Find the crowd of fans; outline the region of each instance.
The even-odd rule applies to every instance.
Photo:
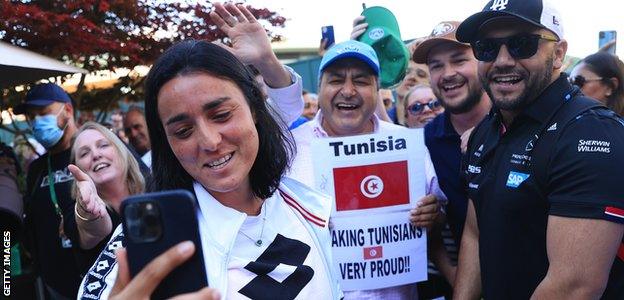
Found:
[[[210,18],[234,41],[230,47],[199,41],[183,41],[167,50],[152,67],[146,79],[144,108],[137,106],[114,113],[104,125],[89,120],[87,113],[78,120],[70,97],[57,85],[48,82],[31,86],[23,103],[13,109],[16,114],[26,114],[35,140],[16,138],[13,148],[0,147],[0,189],[3,227],[12,231],[31,270],[43,283],[38,295],[49,299],[92,298],[130,299],[148,297],[163,276],[190,256],[195,247],[185,243],[163,254],[133,279],[129,278],[120,217],[120,203],[130,195],[173,189],[187,189],[197,197],[200,232],[208,241],[202,249],[211,256],[206,269],[210,287],[188,296],[265,299],[480,299],[526,299],[530,297],[552,299],[622,299],[624,295],[624,192],[619,183],[624,177],[624,120],[624,65],[618,57],[605,51],[586,56],[566,74],[563,69],[567,45],[558,12],[540,0],[490,1],[482,11],[463,21],[443,21],[433,27],[432,34],[405,45],[411,55],[403,78],[394,88],[382,89],[379,82],[383,67],[373,47],[356,40],[367,31],[367,20],[362,16],[355,18],[351,40],[331,46],[322,56],[317,94],[302,89],[302,77],[278,61],[261,26],[243,5],[217,4]],[[425,282],[372,290],[342,291],[332,265],[329,227],[332,199],[315,190],[312,142],[317,139],[399,131],[408,128],[425,139],[425,194],[406,216],[412,225],[428,229],[429,277]],[[286,296],[260,286],[248,288],[255,274],[235,272],[264,253],[271,242],[285,238],[308,247],[306,266],[314,270],[309,277],[300,274],[301,287]],[[20,197],[17,178],[24,171],[27,177]],[[300,217],[301,213],[323,221],[319,224]]]

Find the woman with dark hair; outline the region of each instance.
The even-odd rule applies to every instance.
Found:
[[[333,270],[331,254],[331,239],[327,221],[331,210],[331,200],[298,182],[283,176],[289,165],[294,149],[290,133],[266,104],[258,85],[244,64],[224,48],[207,42],[190,40],[178,43],[166,51],[154,64],[146,79],[146,117],[152,148],[152,177],[148,185],[150,191],[185,189],[194,193],[198,202],[197,215],[207,276],[212,291],[217,290],[224,298],[281,299],[337,299],[342,296]],[[134,298],[149,296],[150,291],[157,283],[153,276],[139,273],[129,284],[125,259],[122,253],[118,271],[106,274],[107,292],[98,292],[97,297],[113,296]],[[260,26],[250,12],[242,6],[215,4],[217,16],[211,15],[216,24],[227,31],[241,22],[249,26]],[[118,277],[115,292],[109,294],[114,279]],[[159,258],[152,262],[152,270],[158,270]]]
[[[571,83],[579,86],[584,94],[600,101],[620,116],[624,116],[624,63],[616,56],[607,52],[598,52],[588,56],[578,63],[571,72],[570,79]]]

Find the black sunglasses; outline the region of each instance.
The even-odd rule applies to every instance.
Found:
[[[604,78],[597,77],[599,78],[590,79],[586,79],[584,76],[580,75],[576,75],[578,76],[570,77],[568,78],[569,82],[574,85],[579,86],[577,87],[582,88],[587,82],[594,81],[600,81]]]
[[[500,48],[503,44],[506,45],[508,51],[511,56],[516,59],[525,59],[533,56],[537,52],[540,39],[556,42],[560,40],[553,37],[537,34],[520,34],[504,38],[482,38],[471,43],[474,55],[479,61],[490,62],[495,60],[498,55]]]
[[[436,99],[435,99],[425,104],[419,103],[415,103],[407,107],[408,112],[414,115],[420,114],[424,109],[425,106],[429,107],[430,110],[435,110],[441,107],[441,103]]]

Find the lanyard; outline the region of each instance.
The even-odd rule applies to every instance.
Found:
[[[59,237],[61,240],[61,246],[64,248],[72,248],[72,243],[70,239],[66,235],[64,231],[64,218],[61,210],[59,206],[55,191],[54,184],[54,180],[52,172],[51,161],[51,155],[48,153],[47,161],[48,165],[48,181],[51,200],[54,206],[56,214],[57,214],[60,220],[58,229]]]
[[[47,158],[48,170],[48,180],[50,195],[51,200],[54,206],[56,212],[58,216],[62,218],[62,212],[58,204],[58,202],[55,191],[54,185],[54,181],[55,181],[52,173],[51,160],[50,154],[49,153]]]

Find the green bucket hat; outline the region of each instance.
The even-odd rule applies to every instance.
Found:
[[[362,13],[368,26],[366,31],[358,38],[358,40],[371,46],[375,51],[379,59],[381,69],[380,74],[380,83],[383,88],[388,88],[397,84],[404,78],[410,56],[409,52],[401,37],[398,23],[392,12],[386,8],[378,6],[374,6],[365,9]]]

